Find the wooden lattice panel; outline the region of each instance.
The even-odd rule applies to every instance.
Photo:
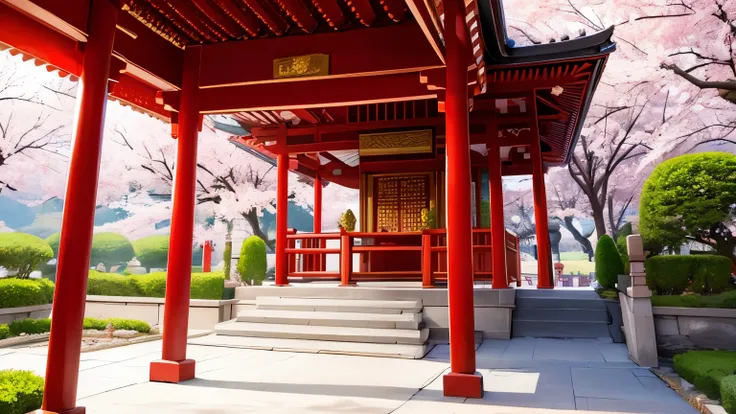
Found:
[[[427,176],[390,176],[390,177],[376,177],[376,195],[375,199],[376,207],[376,231],[403,232],[420,231],[422,227],[421,213],[422,209],[429,208],[429,181]]]

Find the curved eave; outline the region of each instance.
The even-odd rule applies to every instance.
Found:
[[[616,44],[611,40],[614,30],[613,26],[591,35],[553,43],[511,48],[507,44],[508,39],[503,11],[502,0],[480,0],[478,4],[482,30],[486,45],[485,60],[487,65],[496,65],[530,63],[539,63],[551,60],[571,59],[584,57],[603,56],[610,54],[615,50]]]

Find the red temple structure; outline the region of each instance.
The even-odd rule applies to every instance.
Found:
[[[43,411],[53,413],[82,413],[76,398],[82,328],[106,99],[113,99],[171,123],[177,147],[162,359],[151,364],[151,381],[179,382],[195,377],[195,362],[186,355],[197,150],[198,137],[205,114],[227,114],[239,124],[232,142],[275,162],[278,170],[276,265],[275,285],[287,286],[291,278],[310,279],[338,278],[343,286],[366,280],[418,280],[425,288],[447,282],[452,371],[444,377],[445,396],[481,397],[482,379],[475,367],[473,300],[474,280],[492,280],[492,287],[502,289],[519,280],[520,268],[517,236],[504,230],[502,176],[532,174],[539,262],[538,288],[553,288],[544,177],[548,167],[567,164],[609,53],[613,52],[612,29],[580,38],[541,45],[514,48],[507,37],[501,0],[14,0],[0,1],[0,43],[35,63],[80,80],[78,104],[63,218]],[[356,232],[321,233],[321,189],[325,182],[360,190],[361,222]],[[287,230],[288,179],[290,170],[314,182],[315,219],[314,234],[296,234]],[[490,223],[482,223],[483,185],[490,187]],[[324,257],[329,254],[340,255],[340,272],[327,272]],[[434,227],[421,218],[423,210],[436,218]],[[325,247],[328,239],[340,240],[339,250]],[[357,272],[351,261],[354,253],[361,253]]]

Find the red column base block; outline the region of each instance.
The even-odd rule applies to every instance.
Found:
[[[195,377],[195,361],[190,359],[186,359],[181,361],[174,361],[162,360],[152,361],[150,367],[150,381],[176,383],[192,379]]]
[[[443,376],[443,389],[445,397],[482,398],[483,396],[483,378],[481,374],[477,372],[473,374],[449,373]]]
[[[86,410],[85,407],[76,407],[69,410],[58,412],[39,409],[28,413],[26,414],[85,414]]]
[[[537,289],[554,289],[554,286],[537,286]]]

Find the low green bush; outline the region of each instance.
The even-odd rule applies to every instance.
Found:
[[[0,324],[0,340],[8,338],[13,335],[12,334],[7,324]]]
[[[605,288],[614,288],[619,275],[623,274],[624,270],[623,264],[615,243],[609,235],[604,235],[598,240],[595,252],[595,265],[596,279],[601,286]]]
[[[48,304],[52,302],[53,298],[54,286],[53,282],[46,279],[37,279],[35,280],[27,279],[4,278],[0,280],[0,308],[8,308],[30,306]]]
[[[100,263],[103,263],[107,269],[117,265],[123,265],[130,261],[134,256],[134,252],[133,247],[129,240],[124,236],[116,233],[98,233],[93,236],[90,263],[92,267],[96,266]]]
[[[250,236],[243,242],[237,267],[241,280],[246,281],[252,281],[256,283],[262,282],[266,277],[267,265],[266,244],[259,236]]]
[[[143,321],[117,318],[106,319],[88,318],[84,318],[83,328],[91,330],[105,330],[110,323],[114,329],[128,330],[132,330],[143,333],[148,333],[151,328],[149,324]]]
[[[163,235],[155,235],[134,241],[132,244],[136,258],[149,272],[151,268],[167,268],[169,241],[169,236]]]
[[[34,411],[41,408],[43,398],[44,380],[39,376],[35,375],[32,371],[2,370],[0,373],[0,413],[7,414],[23,414]]]
[[[630,270],[630,262],[628,254],[627,244],[626,237],[633,234],[633,227],[631,223],[627,223],[622,226],[616,239],[616,246],[622,260],[624,268],[624,274],[629,274]]]
[[[90,271],[87,294],[92,295],[117,296],[152,297],[165,298],[166,284],[166,273],[162,272],[140,275],[123,276],[119,275]],[[220,271],[210,273],[192,273],[190,294],[191,299],[204,299],[221,300],[224,292],[224,275]]]
[[[33,319],[28,318],[20,320],[15,320],[9,324],[9,330],[15,337],[22,333],[31,334],[39,334],[49,332],[51,325],[51,319],[47,318]]]
[[[730,375],[736,373],[736,352],[730,351],[690,351],[674,357],[674,367],[677,373],[687,381],[695,385],[698,390],[704,393],[711,399],[718,399],[720,395],[721,380]]]
[[[721,403],[723,407],[728,414],[736,414],[736,375],[731,375],[722,379],[720,389]]]
[[[45,240],[49,245],[51,248],[53,252],[54,257],[58,257],[58,253],[60,241],[60,232],[56,232],[50,236],[45,239]]]
[[[7,233],[0,233],[0,266],[4,267],[10,271],[16,271],[16,278],[24,279],[28,278],[33,271],[38,269],[40,265],[49,261],[54,257],[54,253],[48,243],[40,238],[33,235],[22,233],[9,232]]]
[[[722,292],[728,288],[731,268],[731,260],[723,256],[713,255],[671,255],[667,256],[657,256],[647,259],[645,264],[649,288],[659,294],[678,295],[690,287],[695,293],[713,294]]]
[[[694,294],[686,295],[653,295],[651,299],[653,306],[686,307],[695,308],[736,308],[736,290],[731,290],[720,294],[704,296]]]

